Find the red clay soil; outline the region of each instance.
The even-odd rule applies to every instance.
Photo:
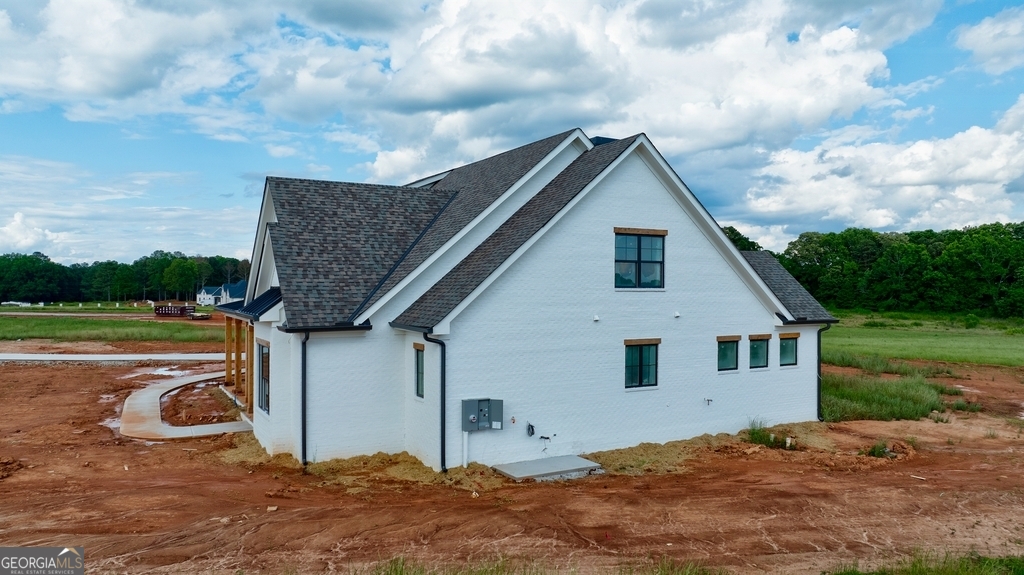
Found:
[[[184,426],[227,422],[239,420],[239,410],[228,396],[218,388],[226,382],[222,379],[201,382],[178,388],[164,395],[161,402],[161,413],[163,421],[171,425]]]
[[[0,341],[0,353],[9,353],[26,354],[31,353],[54,354],[121,354],[130,353],[134,354],[153,353],[223,353],[225,349],[224,342],[194,342],[169,344],[163,341],[117,341],[109,342],[87,341],[57,342],[47,339],[28,339],[16,341]]]
[[[1024,553],[1024,471],[1020,422],[985,413],[950,415],[950,422],[859,422],[800,425],[802,450],[793,452],[752,447],[738,438],[721,436],[688,442],[689,458],[670,472],[594,476],[567,482],[514,484],[477,467],[451,484],[422,469],[418,480],[391,476],[386,455],[350,463],[329,480],[297,470],[285,460],[225,459],[249,434],[161,443],[128,440],[108,426],[128,393],[146,383],[135,367],[0,364],[0,539],[1,545],[83,545],[90,572],[261,573],[345,571],[397,555],[432,565],[490,560],[499,556],[579,572],[607,571],[663,557],[700,560],[736,572],[814,573],[857,559],[863,568],[922,549],[1001,555]],[[1019,369],[957,366],[968,379],[950,380],[971,390],[984,405],[1024,406],[1024,373]],[[898,459],[877,459],[856,454],[882,438],[900,441]]]

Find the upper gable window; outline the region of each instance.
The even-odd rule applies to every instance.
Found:
[[[668,231],[627,228],[615,228],[615,288],[664,288],[664,242]]]

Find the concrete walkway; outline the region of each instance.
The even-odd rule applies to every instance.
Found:
[[[165,382],[152,384],[131,394],[126,400],[122,409],[120,433],[125,436],[150,440],[174,439],[206,436],[227,433],[252,431],[252,427],[248,422],[244,421],[188,426],[172,426],[161,421],[160,402],[162,396],[179,387],[203,381],[225,377],[225,371],[173,379]]]
[[[28,354],[0,353],[0,362],[8,361],[31,362],[37,361],[44,362],[48,361],[81,362],[121,362],[154,361],[183,362],[195,361],[199,362],[216,361],[224,361],[225,353],[196,353],[132,354]]]

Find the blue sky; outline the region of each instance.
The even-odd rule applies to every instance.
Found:
[[[263,180],[266,174],[399,184],[577,126],[592,136],[622,137],[644,131],[721,223],[734,225],[767,247],[779,250],[803,231],[863,226],[885,231],[953,227],[1024,219],[1024,9],[1012,1],[912,1],[654,0],[533,2],[397,1],[386,6],[354,0],[262,1],[52,0],[0,2],[0,221],[0,253],[40,251],[63,263],[112,259],[129,262],[156,249],[247,257],[251,251]]]

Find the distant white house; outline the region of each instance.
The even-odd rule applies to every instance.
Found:
[[[250,364],[233,376],[247,392],[256,437],[269,453],[290,453],[303,462],[375,453],[407,451],[437,470],[474,460],[488,465],[689,438],[705,433],[737,432],[755,418],[773,424],[819,418],[819,332],[835,321],[767,252],[739,252],[644,134],[618,140],[588,137],[578,128],[402,187],[267,177],[245,300],[221,307],[228,317],[229,372],[246,349]]]
[[[205,286],[197,293],[196,298],[197,304],[215,306],[243,300],[245,295],[247,280],[242,280],[233,284],[224,284],[220,286]]]

